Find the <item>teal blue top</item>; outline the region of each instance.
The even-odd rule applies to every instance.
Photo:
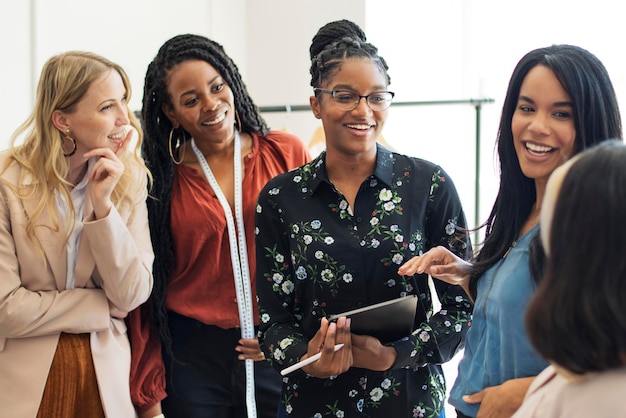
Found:
[[[478,282],[477,293],[471,326],[467,334],[464,355],[459,364],[458,375],[450,394],[450,402],[456,409],[469,416],[475,417],[480,404],[467,404],[461,399],[464,395],[478,392],[488,387],[499,385],[510,379],[538,375],[548,364],[533,349],[527,336],[524,323],[524,316],[527,305],[535,287],[529,268],[529,244],[540,229],[536,226],[517,241],[516,245],[499,261],[488,270]]]

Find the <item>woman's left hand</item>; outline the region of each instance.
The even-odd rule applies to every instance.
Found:
[[[111,198],[112,192],[119,180],[124,170],[124,165],[121,158],[127,150],[134,131],[130,128],[124,140],[115,152],[109,148],[104,147],[91,150],[84,154],[84,158],[98,157],[89,174],[87,192],[91,200],[96,219],[100,219],[106,217],[109,213],[113,205]]]
[[[351,334],[353,362],[353,367],[357,367],[377,371],[386,371],[393,365],[397,357],[397,353],[394,347],[382,345],[380,341],[376,338],[371,336]]]
[[[248,359],[252,360],[257,361],[265,360],[265,354],[261,351],[258,339],[245,339],[243,338],[239,340],[239,345],[234,349],[239,352],[238,359],[240,360],[244,360]]]
[[[535,377],[527,377],[525,378],[518,378],[509,380],[500,385],[486,388],[481,391],[474,394],[462,396],[464,401],[471,404],[480,403],[480,405],[476,418],[507,418],[513,415],[521,405],[528,389],[533,381]]]

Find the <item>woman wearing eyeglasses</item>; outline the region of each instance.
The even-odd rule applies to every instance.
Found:
[[[387,64],[359,27],[349,20],[328,23],[317,32],[310,48],[313,95],[310,102],[314,115],[322,121],[326,139],[326,150],[310,163],[272,179],[261,192],[256,217],[257,287],[261,319],[260,342],[265,355],[276,369],[280,370],[318,354],[319,359],[285,376],[278,417],[438,417],[442,415],[445,393],[445,384],[440,364],[450,359],[462,347],[470,318],[471,304],[460,287],[437,282],[436,289],[443,309],[433,315],[433,305],[426,274],[406,277],[397,275],[398,265],[433,246],[444,245],[463,258],[469,255],[471,243],[456,230],[466,228],[466,220],[454,185],[442,168],[430,162],[391,152],[377,142],[387,118],[393,95],[388,89],[390,79]],[[335,322],[327,321],[330,315],[412,294],[420,296],[412,333],[390,342],[383,342],[372,336],[351,334],[350,319],[342,317]]]

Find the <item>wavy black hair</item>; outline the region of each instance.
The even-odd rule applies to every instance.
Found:
[[[170,132],[173,127],[163,110],[163,105],[172,105],[171,98],[168,92],[168,74],[177,65],[188,60],[200,60],[205,61],[215,68],[233,92],[236,112],[241,126],[236,127],[243,132],[260,132],[263,136],[268,133],[269,129],[249,94],[236,65],[220,44],[203,36],[191,34],[176,35],[164,43],[153,60],[148,66],[145,78],[141,117],[145,135],[142,152],[147,165],[153,173],[154,185],[147,203],[150,229],[155,258],[153,267],[154,281],[153,291],[148,302],[152,324],[159,333],[167,350],[171,355],[171,336],[169,330],[165,305],[167,283],[176,263],[170,226],[170,205],[174,166],[169,151]],[[181,127],[183,139],[188,140],[191,136]]]

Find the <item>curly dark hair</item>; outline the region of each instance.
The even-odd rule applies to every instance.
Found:
[[[311,62],[310,70],[312,87],[319,87],[325,81],[332,77],[345,59],[355,57],[368,58],[375,62],[385,77],[388,85],[390,81],[387,62],[378,54],[378,49],[366,40],[366,36],[362,29],[353,22],[344,19],[328,23],[320,28],[312,40],[309,50]]]
[[[168,74],[176,65],[189,60],[203,60],[215,68],[233,92],[236,110],[241,126],[236,126],[241,132],[260,132],[263,136],[268,133],[269,129],[249,94],[236,65],[220,44],[203,36],[188,34],[182,34],[171,38],[162,45],[154,59],[148,66],[145,78],[141,117],[145,138],[142,149],[144,158],[154,177],[154,185],[147,203],[150,229],[155,258],[153,267],[154,285],[148,304],[153,325],[158,332],[167,350],[171,355],[171,336],[169,330],[165,305],[167,283],[176,263],[170,226],[170,204],[174,165],[169,153],[169,147],[175,145],[168,143],[173,125],[163,111],[163,105],[171,105],[171,98],[168,92]],[[183,140],[188,140],[191,136],[180,127]]]

